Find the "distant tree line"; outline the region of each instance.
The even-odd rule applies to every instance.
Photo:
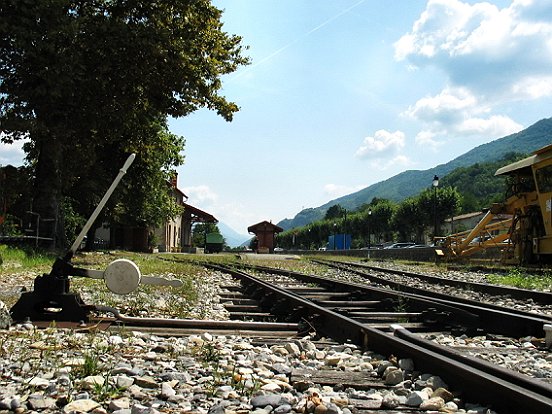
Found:
[[[327,246],[329,236],[337,234],[352,234],[352,248],[360,248],[372,246],[386,242],[414,242],[420,244],[430,242],[435,235],[440,236],[444,221],[457,215],[479,211],[489,207],[493,203],[505,200],[507,186],[503,177],[495,177],[494,174],[498,168],[516,161],[527,155],[511,152],[498,162],[478,163],[471,166],[456,169],[441,179],[438,186],[425,189],[416,196],[408,198],[399,203],[384,199],[375,198],[370,202],[353,211],[349,211],[338,204],[332,206],[327,210],[324,218],[304,226],[291,229],[282,233],[277,236],[277,246],[287,249],[298,249],[313,250]]]

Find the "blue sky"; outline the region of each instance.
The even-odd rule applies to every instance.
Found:
[[[179,186],[189,197],[189,203],[210,213],[243,235],[248,226],[263,220],[279,221],[293,216],[303,208],[315,207],[410,169],[426,169],[448,161],[479,145],[520,130],[543,118],[552,117],[552,3],[548,0],[491,1],[487,2],[448,0],[233,0],[213,2],[223,10],[224,30],[242,36],[253,63],[224,78],[224,95],[242,108],[231,123],[204,109],[188,117],[170,121],[171,131],[186,137],[185,164],[179,168]],[[0,146],[0,165],[18,156],[18,147]]]

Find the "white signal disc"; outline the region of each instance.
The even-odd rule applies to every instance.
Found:
[[[108,265],[104,273],[104,279],[107,286],[114,293],[123,295],[134,291],[140,283],[141,279],[141,274],[137,265],[133,262],[127,259],[117,259]]]

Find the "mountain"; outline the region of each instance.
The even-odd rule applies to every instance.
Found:
[[[351,194],[332,200],[322,206],[302,210],[292,219],[284,219],[277,224],[285,230],[306,225],[314,221],[322,219],[329,207],[338,204],[350,211],[354,210],[367,203],[371,202],[374,197],[387,199],[398,202],[415,195],[430,185],[434,174],[441,178],[458,167],[467,167],[476,163],[493,161],[501,159],[508,153],[514,152],[523,153],[530,153],[552,142],[552,118],[541,120],[519,132],[479,146],[447,163],[439,165],[427,170],[408,170],[386,180],[377,183]]]
[[[246,235],[240,234],[231,228],[227,225],[221,222],[218,222],[217,225],[222,235],[224,236],[226,243],[229,247],[238,247],[251,238],[251,235]]]

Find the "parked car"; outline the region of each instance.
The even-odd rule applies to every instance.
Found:
[[[276,247],[275,249],[274,247],[274,252],[283,252],[284,250],[284,249],[280,247]]]
[[[411,246],[408,246],[408,248],[428,248],[433,247],[426,244],[415,244]]]
[[[470,243],[471,244],[479,244],[484,242],[492,238],[490,237],[492,236],[477,236],[479,237],[475,237]]]
[[[398,243],[394,243],[384,248],[387,249],[406,248],[407,248],[412,246],[416,244],[413,242],[402,242]]]

